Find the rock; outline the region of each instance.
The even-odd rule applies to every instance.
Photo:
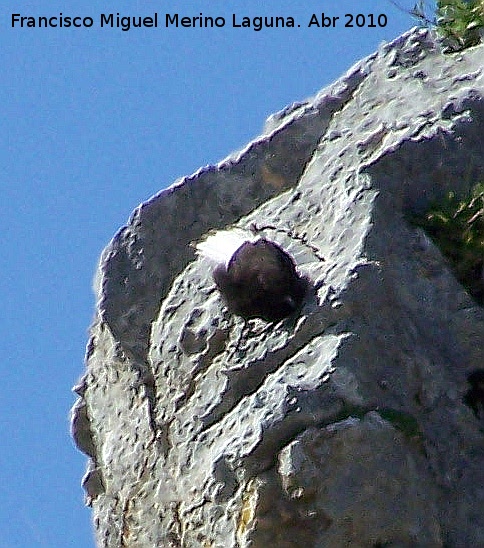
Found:
[[[278,487],[270,500],[282,501],[277,505],[268,504],[271,514],[279,510],[281,522],[290,520],[295,533],[287,535],[287,531],[282,529],[282,536],[271,544],[270,537],[279,534],[271,527],[266,531],[262,525],[253,533],[255,546],[302,546],[296,542],[283,539],[301,539],[301,529],[306,529],[304,538],[307,545],[336,546],[442,546],[442,541],[436,501],[438,494],[424,459],[423,450],[419,445],[373,411],[366,414],[362,419],[350,418],[323,428],[309,428],[280,452],[278,471],[280,482],[271,483]]]
[[[140,206],[103,252],[96,279],[98,304],[86,360],[87,372],[76,391],[80,397],[73,410],[73,428],[78,444],[91,457],[85,482],[100,547],[323,547],[432,546],[471,547],[484,545],[484,436],[482,422],[470,403],[468,376],[484,366],[484,312],[459,285],[433,241],[406,219],[450,190],[463,195],[472,183],[484,179],[484,45],[444,56],[429,30],[414,29],[356,65],[343,77],[313,98],[270,117],[263,135],[240,152],[173,185]],[[212,279],[212,266],[195,253],[194,245],[212,231],[235,228],[253,230],[284,248],[311,284],[300,310],[276,325],[230,315]]]

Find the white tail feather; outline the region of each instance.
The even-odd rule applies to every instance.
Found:
[[[240,229],[234,229],[229,231],[220,231],[207,237],[205,240],[197,244],[196,248],[198,254],[219,263],[223,263],[227,265],[233,255],[245,242],[254,240],[253,235]]]

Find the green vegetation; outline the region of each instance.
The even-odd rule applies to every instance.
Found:
[[[450,42],[449,46],[454,50],[464,49],[479,44],[482,38],[482,32],[484,28],[484,0],[437,0],[437,6],[436,17],[437,29],[442,36]]]
[[[333,420],[333,423],[342,421],[352,417],[362,420],[370,411],[374,411],[378,413],[381,418],[390,423],[393,427],[401,432],[407,439],[412,440],[421,441],[423,435],[418,423],[417,419],[408,413],[391,408],[384,407],[369,407],[349,405],[347,404]]]
[[[484,182],[475,186],[466,198],[462,199],[457,198],[453,192],[449,192],[443,201],[432,205],[426,214],[414,219],[415,223],[426,231],[450,262],[457,278],[480,305],[484,305]]]
[[[390,408],[380,408],[378,411],[379,415],[385,420],[389,422],[398,430],[404,434],[406,438],[411,439],[421,440],[423,436],[417,420],[410,414]]]
[[[429,10],[426,0],[419,0],[410,11],[404,10],[395,0],[389,0],[400,9],[408,13],[417,19],[420,25],[430,28],[435,28],[443,40],[448,52],[459,51],[478,44],[484,39],[484,0],[437,0],[435,4],[435,11],[432,15],[428,14]]]

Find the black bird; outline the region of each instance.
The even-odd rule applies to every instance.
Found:
[[[200,253],[221,262],[213,271],[213,278],[228,307],[229,311],[245,319],[260,318],[272,322],[276,322],[292,314],[301,304],[307,290],[308,282],[306,278],[298,274],[295,263],[291,256],[277,244],[264,238],[252,240],[244,239],[240,230],[227,233],[218,233],[197,246]]]

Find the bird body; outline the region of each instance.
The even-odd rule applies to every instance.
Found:
[[[199,254],[210,258],[218,263],[213,273],[214,280],[230,311],[246,319],[261,318],[267,321],[278,321],[290,315],[300,306],[307,289],[307,280],[298,274],[295,263],[291,256],[277,244],[264,238],[247,238],[243,231],[235,230],[215,234],[197,246]]]

